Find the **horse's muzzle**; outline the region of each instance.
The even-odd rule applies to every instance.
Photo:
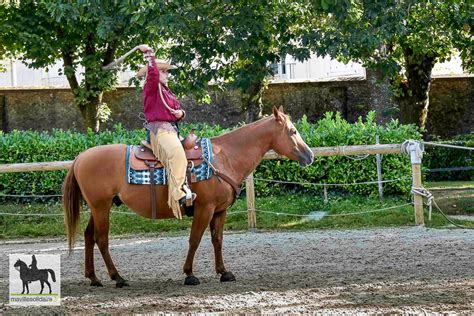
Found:
[[[314,159],[314,155],[312,151],[308,148],[308,150],[304,152],[301,152],[297,155],[299,156],[299,160],[298,160],[301,167],[305,167],[310,165],[313,163]]]

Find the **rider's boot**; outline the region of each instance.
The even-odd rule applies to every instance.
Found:
[[[193,205],[193,201],[196,199],[197,195],[196,193],[192,192],[186,184],[183,185],[183,191],[187,194],[179,200],[180,206],[186,206],[188,207]]]

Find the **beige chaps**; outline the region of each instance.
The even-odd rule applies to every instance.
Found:
[[[187,161],[183,147],[178,137],[177,133],[163,129],[158,129],[156,135],[152,132],[150,132],[150,139],[153,151],[158,160],[162,163],[166,170],[168,186],[168,204],[176,218],[182,219],[179,200],[186,195],[182,188],[185,181],[186,175]]]

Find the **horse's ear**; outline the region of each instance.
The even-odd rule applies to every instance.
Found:
[[[278,111],[279,109],[279,112],[283,114],[284,112],[283,106],[281,105],[280,104]]]
[[[273,115],[274,115],[276,120],[279,121],[283,121],[283,117],[282,113],[284,112],[280,112],[280,111],[275,105],[273,108]],[[280,108],[281,109],[282,109],[281,105]]]

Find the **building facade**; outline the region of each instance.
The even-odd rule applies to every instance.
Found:
[[[360,64],[351,62],[347,64],[344,64],[328,57],[318,57],[312,54],[311,58],[303,62],[296,61],[293,57],[288,55],[282,62],[273,65],[275,76],[272,81],[276,82],[329,81],[343,77],[365,79],[365,68]],[[29,68],[20,61],[16,60],[10,61],[0,61],[7,70],[6,72],[0,72],[0,87],[16,87],[20,88],[35,87],[69,87],[67,79],[61,72],[62,66],[61,60],[47,69],[33,69]],[[433,76],[450,76],[463,75],[460,58],[456,57],[447,62],[436,64],[433,70]],[[134,71],[119,72],[119,86],[123,87],[128,86],[129,79],[135,75]],[[82,81],[82,75],[80,74],[77,79]],[[79,68],[77,73],[82,73],[83,69]]]

